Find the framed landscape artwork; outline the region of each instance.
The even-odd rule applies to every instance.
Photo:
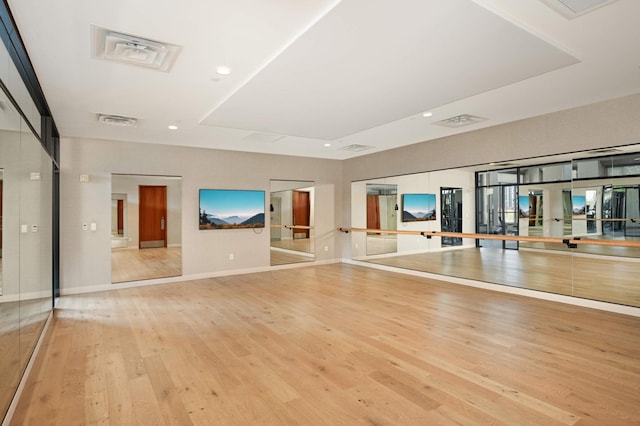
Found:
[[[436,220],[436,198],[435,194],[402,194],[402,201],[403,208],[402,215],[402,221],[404,222],[427,221]]]
[[[199,230],[220,229],[265,228],[265,191],[255,190],[200,189],[199,194]]]

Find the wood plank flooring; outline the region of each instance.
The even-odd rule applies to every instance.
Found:
[[[532,299],[350,265],[333,264],[62,297],[11,425],[422,425],[473,424],[516,425],[640,425],[640,318]]]

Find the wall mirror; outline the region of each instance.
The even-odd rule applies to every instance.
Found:
[[[381,231],[395,231],[396,249],[382,255],[370,251],[368,242],[371,232],[351,232],[352,259],[396,267],[632,306],[640,306],[640,289],[635,283],[640,271],[640,146],[634,145],[614,149],[511,161],[507,163],[492,164],[352,182],[352,228],[368,229],[369,206],[368,201],[372,189],[381,184],[389,188],[395,185],[401,213]],[[403,221],[403,200],[413,194],[435,197],[435,212],[431,220]],[[444,236],[429,236],[429,232],[457,232],[461,230],[476,236],[455,239]],[[527,241],[519,241],[518,237],[527,237]]]
[[[113,174],[111,180],[112,185],[111,204],[111,239],[112,261],[112,282],[116,283],[177,276],[182,275],[182,262],[181,237],[182,233],[181,196],[181,177]]]
[[[397,230],[397,220],[399,209],[396,184],[376,183],[366,183],[366,228],[380,230]],[[366,251],[367,255],[379,255],[397,252],[397,235],[374,232],[367,232]]]
[[[314,213],[315,193],[313,181],[270,180],[270,189],[269,212],[270,216],[270,257],[272,266],[278,265],[313,261],[315,257]]]
[[[4,416],[15,393],[22,375],[32,354],[52,307],[52,256],[53,166],[50,158],[34,134],[2,90],[0,92],[0,219],[0,414]],[[9,59],[5,51],[0,57]]]
[[[0,296],[2,296],[2,292],[3,272],[2,266],[3,234],[3,223],[4,225],[3,216],[3,202],[4,198],[3,193],[4,195],[3,186],[3,173],[4,173],[3,169],[0,169]]]

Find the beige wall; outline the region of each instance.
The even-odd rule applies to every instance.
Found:
[[[160,145],[78,139],[61,139],[61,278],[63,291],[78,291],[103,288],[111,282],[110,241],[110,178],[112,173],[182,176],[182,216],[183,276],[188,277],[204,276],[220,272],[266,268],[269,264],[269,232],[257,234],[250,230],[216,231],[198,231],[198,188],[263,189],[268,195],[270,179],[315,181],[316,259],[320,261],[351,257],[351,235],[335,232],[337,226],[351,226],[351,182],[361,180],[512,160],[636,143],[640,142],[640,94],[627,97],[435,140],[342,161],[166,146]],[[97,222],[98,231],[81,231],[81,224]],[[79,174],[90,174],[91,182],[79,183]],[[229,253],[235,253],[235,260],[229,261]]]
[[[315,193],[316,261],[329,261],[342,258],[337,242],[340,235],[335,231],[342,209],[342,166],[340,161],[157,145],[98,140],[62,138],[61,144],[61,293],[98,290],[111,287],[111,173],[180,176],[182,179],[182,232],[183,276],[189,278],[215,275],[226,271],[255,270],[269,267],[269,226],[260,233],[250,229],[202,231],[198,230],[198,189],[205,188],[264,190],[268,198],[271,179],[315,181]],[[97,231],[82,231],[82,223],[97,223]],[[89,174],[90,182],[82,183],[78,177],[82,174]],[[229,253],[234,253],[234,260],[229,260]]]

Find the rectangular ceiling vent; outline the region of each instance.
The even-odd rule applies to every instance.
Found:
[[[118,115],[107,114],[97,113],[96,116],[98,122],[109,125],[119,127],[137,127],[139,119],[137,118]]]
[[[544,3],[568,19],[572,19],[583,15],[594,10],[611,3],[617,0],[540,0]]]
[[[257,132],[252,132],[242,138],[242,140],[249,142],[266,143],[272,143],[282,139],[287,136],[284,135],[272,134]]]
[[[356,144],[351,144],[353,145],[349,145],[342,148],[340,149],[342,150],[354,152],[359,152],[367,150],[374,148],[373,146],[369,146]]]
[[[485,118],[475,116],[467,114],[460,115],[449,118],[433,123],[433,124],[447,127],[456,128],[477,123],[486,120]]]
[[[177,57],[181,50],[180,46],[126,34],[95,26],[92,26],[93,32],[93,46],[92,53],[94,58],[110,60],[132,65],[135,65],[160,71],[169,72]]]

